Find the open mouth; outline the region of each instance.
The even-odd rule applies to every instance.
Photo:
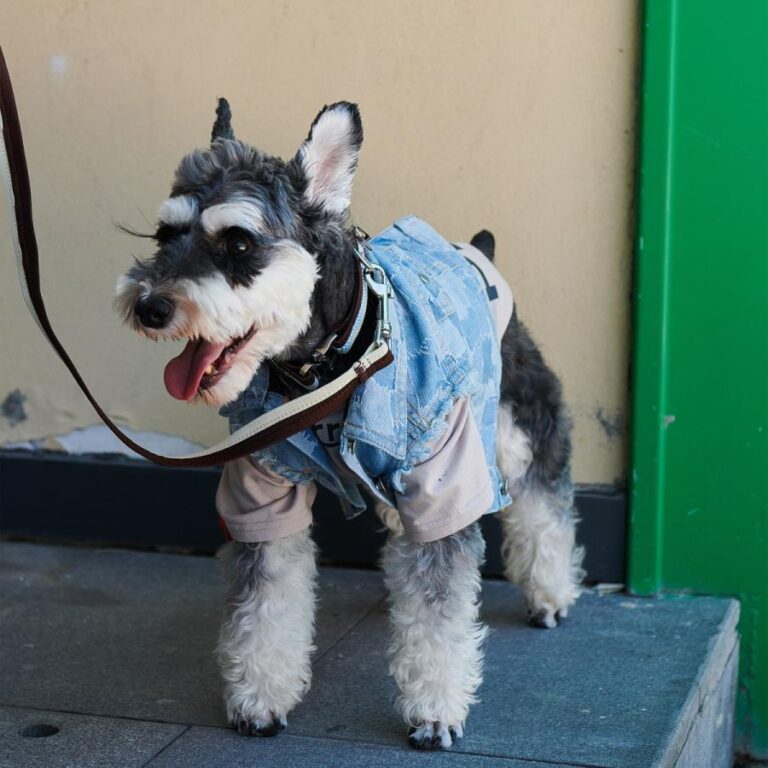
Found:
[[[216,343],[201,339],[189,340],[181,354],[169,361],[164,372],[164,380],[167,390],[171,396],[179,400],[190,401],[202,390],[210,389],[232,367],[238,353],[255,334],[256,330],[255,325],[244,335],[223,343]]]

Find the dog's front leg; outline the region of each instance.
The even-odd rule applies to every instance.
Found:
[[[391,536],[384,550],[383,565],[390,596],[393,627],[390,668],[400,690],[396,705],[409,726],[409,741],[413,747],[425,749],[444,749],[461,737],[469,706],[477,700],[475,693],[481,681],[483,656],[481,646],[488,630],[478,620],[480,581],[479,569],[484,553],[484,545],[479,526],[475,523],[457,533],[434,542],[419,544],[402,535]]]
[[[313,649],[316,568],[314,544],[306,530],[291,536],[273,541],[255,544],[231,542],[222,550],[222,558],[229,585],[226,616],[221,629],[217,651],[220,666],[225,683],[225,700],[229,722],[241,735],[272,736],[285,727],[288,714],[308,690],[311,678],[310,656]]]

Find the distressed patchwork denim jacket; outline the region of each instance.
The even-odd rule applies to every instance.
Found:
[[[390,506],[396,507],[394,491],[404,492],[411,467],[429,456],[429,447],[442,433],[446,417],[456,399],[468,396],[481,437],[495,498],[488,512],[493,512],[511,503],[496,465],[495,444],[501,370],[499,345],[492,319],[486,287],[479,273],[457,250],[424,222],[412,216],[400,219],[370,241],[369,258],[385,270],[395,294],[390,303],[391,336],[390,345],[395,361],[357,388],[349,402],[339,447],[342,460],[358,480],[357,484],[339,473],[324,447],[310,428],[253,455],[256,462],[299,484],[315,481],[338,496],[350,518],[366,508],[359,485]],[[269,368],[264,364],[241,396],[221,410],[233,431],[284,402],[283,396],[269,390]]]

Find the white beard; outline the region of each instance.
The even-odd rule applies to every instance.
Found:
[[[196,280],[182,279],[167,285],[151,286],[134,281],[124,276],[118,280],[115,304],[117,309],[136,330],[154,339],[202,338],[212,342],[226,342],[246,335],[253,326],[257,332],[237,353],[229,370],[212,386],[198,392],[193,402],[203,402],[208,405],[220,407],[234,400],[248,385],[264,360],[274,357],[283,352],[308,329],[311,318],[311,299],[319,274],[316,260],[310,253],[293,241],[285,240],[274,245],[270,263],[253,281],[250,287],[231,286],[221,273]],[[154,291],[160,291],[174,301],[176,307],[172,321],[166,328],[156,330],[143,328],[134,317],[133,308],[137,299]]]

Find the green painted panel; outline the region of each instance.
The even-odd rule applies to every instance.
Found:
[[[754,754],[768,757],[768,1],[758,0],[647,0],[645,5],[636,298],[630,563],[630,588],[641,593],[678,590],[739,596],[742,600],[742,665],[739,709],[742,746],[749,746]]]

